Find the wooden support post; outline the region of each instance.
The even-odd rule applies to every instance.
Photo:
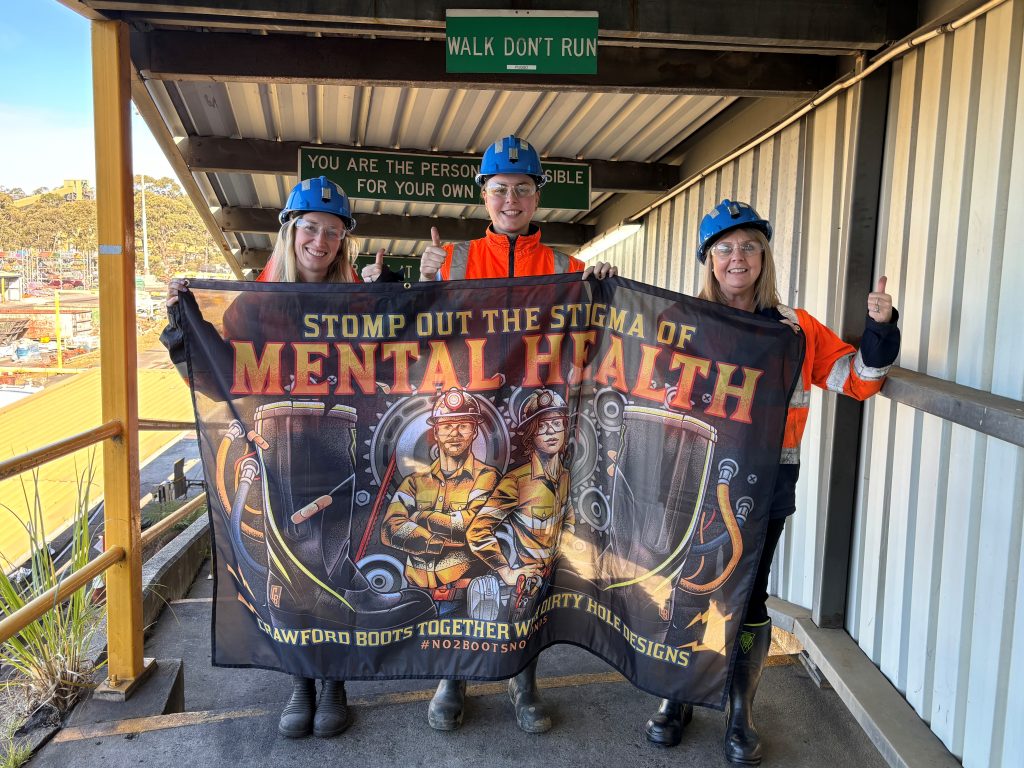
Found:
[[[134,267],[134,210],[131,159],[129,39],[127,26],[121,22],[101,21],[92,22],[92,42],[96,164],[97,230],[99,251],[102,408],[103,422],[116,421],[123,426],[120,436],[104,442],[104,491],[105,547],[122,549],[125,557],[106,573],[108,650],[107,681],[98,693],[108,698],[128,698],[133,687],[144,676],[139,495],[138,434]]]

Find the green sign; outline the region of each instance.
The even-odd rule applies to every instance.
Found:
[[[481,159],[472,157],[355,150],[306,146],[299,149],[299,179],[306,179],[323,175],[340,185],[350,197],[360,199],[466,205],[481,204],[480,190],[474,181]],[[541,206],[545,208],[573,210],[590,210],[590,167],[584,163],[544,163],[544,167],[549,181],[542,190]]]
[[[385,264],[389,269],[402,275],[404,280],[411,282],[415,282],[419,280],[420,268],[420,257],[385,256]],[[375,254],[367,254],[358,256],[355,266],[357,274],[360,273],[363,267],[373,263],[375,259]]]
[[[446,18],[446,72],[458,73],[597,74],[598,12],[545,11],[449,10]]]

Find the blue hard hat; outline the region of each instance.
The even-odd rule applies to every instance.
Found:
[[[705,263],[708,249],[716,239],[728,231],[739,228],[752,228],[761,231],[770,242],[773,230],[771,224],[760,216],[749,204],[724,199],[702,218],[699,229],[696,256],[701,265]]]
[[[488,177],[499,174],[523,174],[531,176],[536,182],[538,189],[547,182],[538,153],[526,140],[510,135],[492,143],[483,154],[479,171],[475,177],[476,183],[482,187]]]
[[[351,214],[351,207],[348,197],[342,188],[324,176],[303,180],[292,189],[284,208],[279,215],[280,224],[286,223],[293,214],[307,212],[323,212],[335,215],[342,219],[348,231],[354,230],[356,223]]]

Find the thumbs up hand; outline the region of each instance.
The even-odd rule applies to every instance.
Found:
[[[420,281],[429,281],[436,280],[438,272],[447,258],[447,254],[442,246],[442,242],[437,227],[431,227],[431,238],[432,244],[425,249],[421,257],[420,272]]]
[[[374,263],[366,265],[361,271],[362,280],[367,283],[376,281],[384,271],[384,261],[385,249],[381,247],[376,254]]]
[[[867,308],[869,317],[880,323],[890,323],[893,311],[892,306],[892,298],[886,291],[887,278],[883,276],[878,279],[875,290],[868,295],[867,302]]]

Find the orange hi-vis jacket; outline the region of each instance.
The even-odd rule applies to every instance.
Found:
[[[584,266],[581,261],[542,244],[540,228],[535,228],[528,234],[512,236],[497,233],[488,225],[485,237],[466,242],[451,243],[444,246],[448,256],[439,272],[440,278],[446,280],[534,276],[584,271]]]
[[[466,539],[470,549],[494,570],[510,566],[495,532],[504,522],[509,528],[515,541],[515,548],[523,565],[551,565],[562,531],[575,532],[575,514],[570,494],[570,477],[567,469],[561,469],[555,478],[549,476],[539,455],[535,450],[529,461],[506,474],[499,482],[466,531]]]
[[[835,333],[804,310],[780,305],[776,309],[786,319],[798,324],[805,337],[806,349],[800,376],[789,404],[781,460],[781,464],[799,464],[799,446],[808,418],[811,384],[863,401],[880,390],[890,366],[875,368],[865,363],[860,351],[840,339]]]
[[[470,454],[451,476],[445,475],[440,468],[440,460],[435,460],[426,471],[412,474],[405,478],[392,498],[380,529],[381,541],[387,546],[404,551],[408,554],[405,571],[407,577],[413,586],[434,590],[457,584],[465,578],[478,575],[483,563],[470,552],[466,538],[466,529],[492,493],[499,479],[497,470]]]

